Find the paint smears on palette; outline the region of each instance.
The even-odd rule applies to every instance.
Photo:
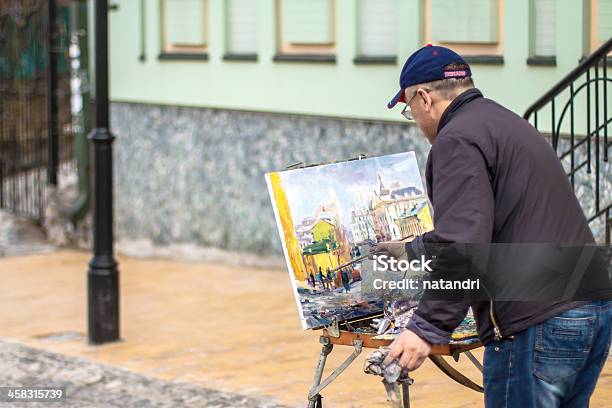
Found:
[[[334,317],[340,322],[359,318],[383,312],[383,300],[380,292],[363,290],[372,275],[372,260],[362,259],[377,242],[397,240],[410,236],[417,236],[433,228],[431,213],[414,152],[402,153],[270,173],[265,175],[303,329],[317,328],[331,324]]]

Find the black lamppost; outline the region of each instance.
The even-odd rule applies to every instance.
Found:
[[[47,105],[48,109],[48,142],[49,140],[48,153],[47,180],[50,185],[57,186],[57,176],[59,165],[59,140],[58,136],[59,132],[58,115],[57,84],[57,56],[56,41],[54,41],[56,34],[56,7],[55,0],[47,0],[47,7],[48,18],[47,35],[48,58],[47,73],[47,84],[49,101]]]
[[[113,222],[112,143],[114,138],[109,130],[108,62],[108,35],[107,30],[108,4],[107,0],[95,0],[95,7],[95,114],[95,126],[88,138],[93,142],[94,153],[93,158],[94,164],[93,237],[93,256],[89,263],[88,278],[88,331],[89,343],[96,344],[119,340],[119,276],[116,262],[113,255]]]

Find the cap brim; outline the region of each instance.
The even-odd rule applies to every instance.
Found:
[[[405,102],[404,90],[402,89],[399,90],[399,91],[387,105],[388,109],[392,109],[398,102]]]

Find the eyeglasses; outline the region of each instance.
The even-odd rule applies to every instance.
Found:
[[[406,119],[410,121],[414,121],[414,116],[413,118],[411,107],[410,109],[410,104],[414,98],[418,93],[419,90],[421,89],[427,93],[431,92],[431,89],[428,89],[418,88],[408,102],[406,104],[401,113]]]

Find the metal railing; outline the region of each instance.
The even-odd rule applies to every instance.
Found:
[[[527,109],[523,118],[532,121],[533,125],[540,130],[542,124],[548,128],[548,136],[554,149],[565,167],[573,189],[576,193],[576,182],[581,188],[580,199],[590,224],[598,224],[603,230],[604,240],[609,245],[611,241],[612,219],[612,206],[611,191],[612,175],[609,159],[612,143],[609,139],[608,128],[612,118],[608,112],[608,87],[612,79],[608,78],[609,53],[612,49],[612,37],[601,46]],[[543,122],[542,116],[547,116]]]
[[[57,8],[60,14],[56,14],[56,6],[54,0],[35,0],[24,2],[17,0],[6,0],[0,10],[0,208],[5,208],[16,214],[41,221],[44,214],[44,188],[46,184],[56,184],[59,164],[73,158],[72,114],[70,108],[70,76],[67,57],[68,31],[65,7]],[[49,24],[50,19],[56,23]]]

